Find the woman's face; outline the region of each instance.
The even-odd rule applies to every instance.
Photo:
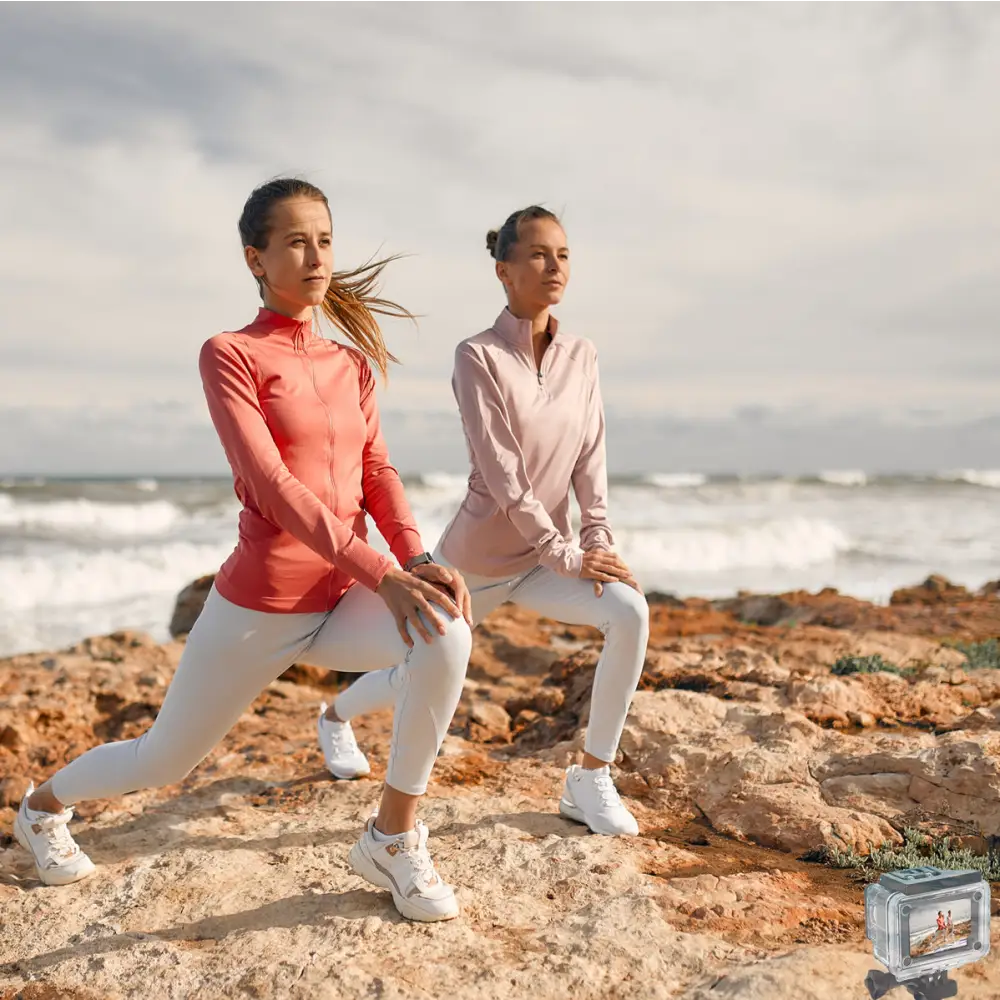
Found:
[[[272,207],[269,219],[269,233],[265,250],[245,247],[245,259],[253,274],[264,281],[264,302],[267,307],[298,319],[306,318],[314,307],[322,303],[333,274],[332,226],[328,208],[322,200],[303,197],[284,199]]]
[[[510,302],[524,308],[545,308],[559,303],[570,276],[569,252],[564,231],[558,223],[550,219],[533,219],[520,224],[518,242],[512,247],[507,261],[497,261],[496,273],[504,285]]]

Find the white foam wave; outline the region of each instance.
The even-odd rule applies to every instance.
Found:
[[[964,482],[990,488],[1000,489],[1000,469],[986,470],[965,469],[942,473],[936,478],[951,482]]]
[[[616,532],[620,552],[627,563],[637,572],[660,576],[665,572],[692,573],[720,572],[743,568],[797,569],[830,562],[853,546],[851,540],[841,528],[826,520],[796,517],[731,528],[689,528],[684,530],[632,531]]]
[[[41,607],[94,607],[132,599],[139,595],[176,593],[198,576],[216,571],[232,550],[232,544],[201,544],[175,542],[165,545],[135,546],[120,550],[85,551],[68,549],[54,553],[0,557],[0,617]]]
[[[643,477],[643,482],[662,489],[674,489],[693,488],[705,485],[708,476],[700,473],[683,473],[652,473]]]
[[[849,487],[866,485],[868,481],[867,474],[861,470],[825,470],[820,472],[818,478],[823,482],[833,485]]]
[[[99,502],[83,499],[48,501],[18,501],[8,495],[0,495],[0,528],[17,529],[74,536],[85,534],[107,537],[143,537],[164,535],[176,528],[185,517],[184,513],[176,504],[163,500],[132,504]]]
[[[138,490],[146,492],[156,492],[159,486],[157,480],[150,478],[140,478],[135,481],[135,485]]]
[[[430,472],[419,475],[420,485],[431,489],[444,490],[452,492],[465,489],[468,481],[467,475],[438,472]]]
[[[973,589],[996,577],[1000,546],[1000,510],[992,491],[1000,486],[1000,471],[979,468],[908,480],[899,496],[892,490],[896,478],[867,480],[890,484],[884,489],[804,489],[798,476],[769,480],[725,481],[692,473],[667,473],[610,484],[609,509],[618,549],[646,588],[671,590],[679,594],[718,597],[743,589],[769,593],[836,585],[842,592],[882,602],[896,589],[938,571]],[[60,482],[49,501],[32,492],[0,493],[0,655],[26,648],[49,649],[118,627],[139,627],[164,635],[176,593],[198,575],[216,570],[236,544],[238,504],[223,482],[181,484],[161,482],[157,490],[138,493],[135,478],[119,489],[87,484],[74,499],[66,498],[70,488]],[[408,495],[426,547],[431,551],[461,502],[467,481],[463,475],[432,473],[408,483]],[[824,471],[823,478],[857,482],[852,469]],[[381,552],[388,550],[372,524],[369,540]],[[946,482],[974,483],[991,488],[946,486]]]

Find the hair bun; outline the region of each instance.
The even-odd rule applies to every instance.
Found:
[[[491,255],[495,256],[495,252],[499,236],[499,230],[489,230],[486,237],[486,246]]]

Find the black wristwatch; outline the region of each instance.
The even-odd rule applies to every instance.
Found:
[[[420,565],[432,563],[434,561],[431,555],[426,552],[425,552],[413,557],[407,561],[403,568],[405,572],[410,572],[416,567]]]

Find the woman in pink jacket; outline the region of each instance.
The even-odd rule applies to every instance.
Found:
[[[612,551],[613,537],[608,521],[604,418],[595,348],[590,341],[564,333],[549,309],[561,301],[570,271],[566,236],[555,214],[535,206],[512,214],[499,231],[490,231],[486,240],[509,303],[489,329],[458,344],[452,385],[459,405],[472,466],[466,498],[441,539],[435,558],[463,573],[472,595],[472,619],[477,623],[506,600],[561,622],[599,628],[606,643],[597,665],[582,764],[569,767],[559,811],[600,834],[637,834],[637,822],[621,801],[609,773],[643,665],[648,635],[648,605],[626,564]],[[320,719],[320,736],[329,769],[340,778],[363,772],[368,766],[348,731],[351,717],[391,705],[406,676],[401,667],[367,674],[342,693]],[[570,489],[576,494],[582,517],[579,545],[572,539]],[[325,735],[330,725],[343,735],[337,742]]]
[[[427,849],[427,828],[416,820],[416,807],[459,699],[471,648],[469,595],[459,574],[434,563],[425,550],[381,434],[371,362],[384,374],[391,359],[372,312],[410,315],[371,294],[385,261],[347,273],[333,272],[332,225],[327,199],[319,189],[298,179],[281,179],[254,190],[238,223],[246,260],[264,304],[250,325],[212,337],[201,347],[200,370],[209,411],[230,464],[241,503],[238,546],[219,571],[153,726],[138,739],[102,745],[84,753],[23,799],[14,827],[18,841],[32,852],[42,882],[63,885],[88,876],[95,868],[67,831],[71,804],[179,782],[212,750],[262,690],[298,659],[343,672],[395,667],[408,694],[399,704],[381,806],[348,855],[353,869],[370,882],[390,891],[402,915],[424,921],[447,919],[459,913],[453,891],[437,874]],[[355,346],[350,348],[318,335],[312,319],[318,307]],[[366,513],[371,515],[398,563],[377,552],[366,541]]]

